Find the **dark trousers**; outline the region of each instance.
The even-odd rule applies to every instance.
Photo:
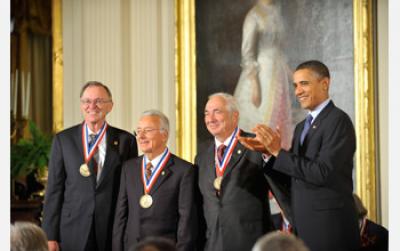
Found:
[[[85,247],[85,251],[96,251],[98,250],[97,245],[96,237],[95,226],[95,222],[93,218],[91,229],[88,238],[88,240]]]

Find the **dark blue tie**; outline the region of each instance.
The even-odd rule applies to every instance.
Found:
[[[307,134],[311,126],[311,123],[313,118],[311,114],[309,114],[306,118],[304,125],[303,132],[302,130],[300,141],[301,145],[302,145]]]

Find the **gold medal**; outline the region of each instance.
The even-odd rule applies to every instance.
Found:
[[[221,189],[222,177],[223,176],[220,176],[216,178],[213,183],[214,188],[219,191]]]
[[[142,208],[150,208],[152,206],[153,202],[152,196],[148,194],[143,194],[145,195],[141,196],[139,203]]]
[[[79,170],[81,175],[84,177],[86,177],[90,176],[90,172],[88,167],[86,163],[85,163],[81,165]]]

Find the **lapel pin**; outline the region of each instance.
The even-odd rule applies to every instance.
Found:
[[[165,171],[162,171],[161,175],[165,175]]]
[[[314,124],[312,128],[315,129],[318,127],[315,125]]]
[[[118,145],[118,141],[114,141],[114,143],[113,141],[114,145]]]
[[[243,153],[242,152],[240,149],[236,152],[239,154]]]

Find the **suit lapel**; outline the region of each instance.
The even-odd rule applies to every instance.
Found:
[[[324,119],[330,112],[334,107],[334,105],[332,101],[330,101],[326,107],[321,111],[313,123],[312,123],[310,128],[308,132],[304,141],[303,146],[306,146],[308,143],[312,138],[315,133],[319,128],[321,124]],[[304,127],[304,122],[303,125]]]
[[[119,143],[120,143],[118,138],[115,132],[113,127],[109,126],[109,127],[106,133],[106,150],[105,159],[102,171],[101,170],[101,175],[98,182],[97,183],[97,188],[100,186],[104,179],[113,169],[114,168],[120,164],[119,154],[118,151]]]
[[[81,123],[77,128],[77,132],[73,135],[75,135],[74,141],[79,152],[79,154],[82,164],[85,163],[84,150],[83,151],[82,132],[82,128],[84,124],[85,123]],[[87,164],[89,168],[91,175],[88,177],[91,181],[93,185],[93,188],[96,187],[96,178],[94,174],[94,170],[93,165],[94,167],[93,159],[93,157],[92,160],[88,163]],[[79,166],[77,171],[80,172],[80,166]]]
[[[143,194],[144,196],[144,186],[142,178],[142,165],[143,155],[138,158],[135,159],[135,162],[133,166],[127,168],[132,171],[128,172],[133,176],[128,178],[132,181],[133,181],[132,184],[134,185],[134,189],[131,190],[137,195],[136,198],[140,198]]]
[[[207,178],[210,178],[210,180],[214,180],[216,177],[216,172],[215,167],[216,169],[215,162],[215,143],[209,147],[207,151],[206,162],[206,168]]]
[[[171,166],[174,165],[173,155],[171,153],[171,156],[163,170],[162,170],[155,183],[151,189],[150,194],[154,194],[165,180],[169,179],[168,178],[172,173],[172,171],[170,169]]]
[[[74,143],[76,144],[76,148],[77,148],[79,152],[79,156],[82,162],[82,165],[85,162],[83,149],[82,136],[82,129],[83,123],[77,127],[77,131],[78,132],[74,133]]]
[[[234,168],[236,164],[241,158],[242,157],[245,150],[246,150],[244,146],[238,142],[234,149],[233,150],[231,158],[228,164],[224,173],[223,178],[225,178]]]

